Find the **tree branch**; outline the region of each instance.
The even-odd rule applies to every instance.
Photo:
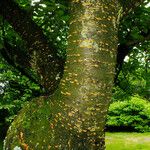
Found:
[[[149,41],[150,39],[150,31],[148,31],[147,34],[142,34],[142,33],[140,34],[144,37],[138,40],[130,40],[123,44],[118,45],[117,62],[116,69],[115,84],[117,81],[117,79],[120,72],[122,68],[123,62],[125,57],[130,53],[133,48],[134,47],[140,44],[141,43],[146,42],[144,41]]]
[[[30,69],[32,68],[29,68],[23,67],[27,65],[28,64],[25,64],[29,62],[25,59],[27,58],[26,54],[22,53],[24,54],[18,53],[20,55],[16,55],[18,56],[17,60],[19,60],[16,62],[20,62],[19,64],[21,65],[17,65],[15,60],[14,59],[13,54],[15,54],[21,50],[17,47],[13,47],[8,43],[6,42],[8,41],[4,41],[4,43],[5,47],[1,49],[1,54],[5,60],[20,72],[27,77],[33,82],[37,84],[42,88],[41,84],[40,86],[36,79],[32,76],[30,72],[32,71]],[[23,56],[20,56],[21,55]],[[24,56],[26,57],[23,57]]]
[[[0,15],[2,15],[4,19],[6,19],[13,27],[16,32],[19,33],[23,40],[25,40],[28,48],[27,53],[30,57],[30,59],[28,59],[29,63],[27,66],[24,66],[28,68],[29,68],[29,64],[30,64],[32,70],[37,74],[38,78],[37,77],[39,83],[45,88],[46,92],[50,92],[54,91],[59,81],[55,79],[56,75],[61,72],[62,72],[63,68],[63,61],[59,58],[57,56],[57,52],[55,48],[52,43],[48,43],[46,38],[43,33],[40,27],[37,26],[35,22],[31,19],[27,12],[19,7],[13,0],[4,0],[6,1],[1,1],[0,6]],[[19,51],[17,55],[21,55],[19,53]],[[22,65],[21,63],[20,66]]]

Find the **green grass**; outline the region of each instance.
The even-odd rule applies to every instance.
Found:
[[[108,132],[110,133],[106,133],[106,150],[150,150],[150,133],[123,133],[125,132],[112,133]]]
[[[150,150],[150,133],[126,133],[122,132],[114,133],[107,132],[106,135],[106,150]],[[0,141],[0,150],[2,150],[2,146],[3,144],[1,140]]]

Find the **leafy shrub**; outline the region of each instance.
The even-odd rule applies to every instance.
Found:
[[[121,129],[125,128],[127,129],[131,129],[135,131],[142,132],[146,132],[150,131],[150,104],[148,101],[144,100],[137,96],[133,96],[135,97],[130,97],[132,98],[128,100],[115,102],[110,105],[108,114],[107,118],[107,122],[106,125],[108,129],[112,129],[110,128],[116,129],[114,128]]]

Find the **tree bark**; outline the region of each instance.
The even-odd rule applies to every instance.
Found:
[[[117,28],[118,12],[120,8],[116,0],[112,0],[111,2],[100,0],[70,0],[71,16],[70,28],[68,40],[67,59],[63,78],[61,81],[60,86],[54,94],[49,97],[43,96],[35,99],[24,107],[9,129],[5,142],[5,150],[12,150],[19,147],[24,150],[30,150],[34,149],[39,150],[57,150],[105,150],[105,137],[104,133],[105,121],[108,109],[111,99],[111,92],[113,84],[115,69],[117,49]]]

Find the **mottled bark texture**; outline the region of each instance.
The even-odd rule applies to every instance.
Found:
[[[42,85],[44,89],[46,94],[52,93],[56,88],[60,80],[63,68],[63,60],[62,60],[57,56],[57,52],[53,44],[52,43],[48,43],[47,39],[43,33],[41,28],[37,26],[35,22],[32,19],[27,12],[19,7],[17,3],[12,0],[2,0],[0,3],[0,15],[11,24],[13,28],[22,38],[25,42],[27,47],[26,51],[21,50],[17,50],[17,48],[13,52],[13,48],[8,47],[8,44],[6,44],[4,49],[3,50],[3,55],[7,55],[8,59],[13,61],[16,66],[21,68],[20,70],[24,75],[24,71],[27,76],[28,76],[32,78],[41,85]]]
[[[24,107],[9,129],[5,142],[5,150],[13,150],[18,147],[24,150],[92,150],[105,150],[105,140],[104,129],[107,112],[110,103],[115,69],[117,42],[117,28],[118,12],[120,8],[116,0],[70,0],[71,18],[69,35],[68,39],[67,60],[63,78],[61,81],[60,86],[54,93],[48,97],[44,96],[35,99]]]

